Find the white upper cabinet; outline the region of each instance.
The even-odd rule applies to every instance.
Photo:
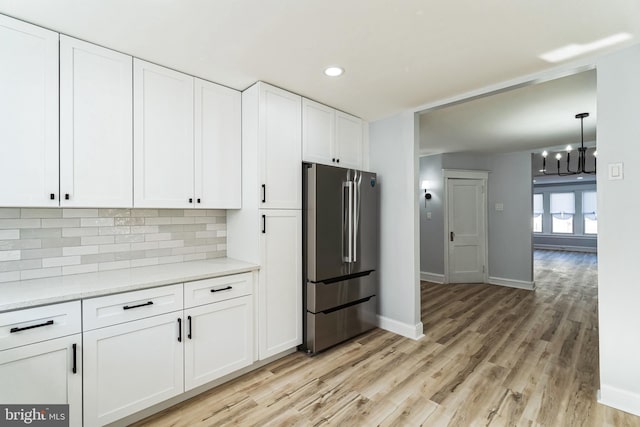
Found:
[[[301,209],[302,194],[301,149],[301,97],[278,88],[262,83],[258,83],[259,90],[258,127],[258,161],[260,185],[260,208],[291,209]]]
[[[362,159],[363,143],[363,138],[362,119],[353,116],[336,110],[335,135],[336,156],[339,160],[339,166],[347,168],[361,169],[363,165]]]
[[[134,207],[174,208],[194,207],[194,77],[140,60],[134,58]]]
[[[335,164],[334,146],[335,124],[335,110],[331,108],[305,98],[303,98],[303,117],[302,115],[303,146],[302,157],[304,161],[316,163],[331,164]]]
[[[241,93],[225,87],[196,78],[195,85],[195,208],[201,208],[236,209],[241,207],[241,192],[242,188],[241,161]]]
[[[303,122],[302,126],[303,136],[303,161],[357,169],[362,169],[363,135],[362,120],[356,117],[336,110],[332,108],[307,99],[303,99]]]
[[[59,179],[58,174],[58,101],[58,33],[0,15],[0,200],[0,206],[58,206]]]
[[[133,151],[132,128],[132,57],[62,35],[60,42],[60,205],[66,207],[132,207],[133,174],[132,161]]]

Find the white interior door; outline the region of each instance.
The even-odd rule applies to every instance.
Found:
[[[485,281],[486,259],[486,222],[485,181],[481,179],[467,179],[449,178],[447,182],[447,208],[448,230],[448,283],[481,283]]]

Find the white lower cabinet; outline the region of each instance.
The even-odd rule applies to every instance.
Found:
[[[253,309],[252,296],[249,295],[185,310],[186,328],[186,336],[184,352],[185,356],[185,392],[221,377],[253,363]]]
[[[0,313],[0,403],[5,404],[45,405],[50,404],[69,404],[69,419],[71,427],[78,427],[82,425],[82,342],[79,301],[8,312]]]
[[[170,398],[183,392],[183,371],[182,312],[179,311],[85,332],[84,337],[84,413],[85,427],[98,426],[112,422]]]
[[[82,427],[82,360],[81,333],[68,336],[6,350],[0,352],[0,376],[2,384],[0,388],[0,401],[4,404],[69,404],[69,426],[74,427]]]

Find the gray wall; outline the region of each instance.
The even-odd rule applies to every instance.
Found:
[[[469,153],[451,153],[420,158],[420,180],[428,180],[433,184],[432,199],[425,204],[422,199],[420,211],[420,251],[421,255],[420,266],[422,272],[436,274],[444,274],[444,226],[443,187],[442,169],[489,170],[488,193],[488,210],[489,275],[496,278],[532,282],[531,193],[531,160],[529,152],[518,153],[492,155]],[[501,212],[495,212],[495,203],[503,203],[505,209]],[[427,212],[431,212],[431,220],[427,219]]]
[[[531,156],[529,152],[519,152],[515,153],[493,155],[488,157],[489,168],[488,195],[488,214],[489,276],[496,278],[529,282],[533,281],[532,250],[532,197]],[[497,202],[503,204],[503,211],[496,211],[495,206]]]

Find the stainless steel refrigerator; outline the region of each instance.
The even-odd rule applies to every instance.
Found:
[[[375,327],[376,307],[376,296],[378,288],[379,220],[379,188],[375,173],[316,164],[304,163],[303,168],[303,270],[304,274],[303,293],[303,349],[310,353],[316,353]]]

